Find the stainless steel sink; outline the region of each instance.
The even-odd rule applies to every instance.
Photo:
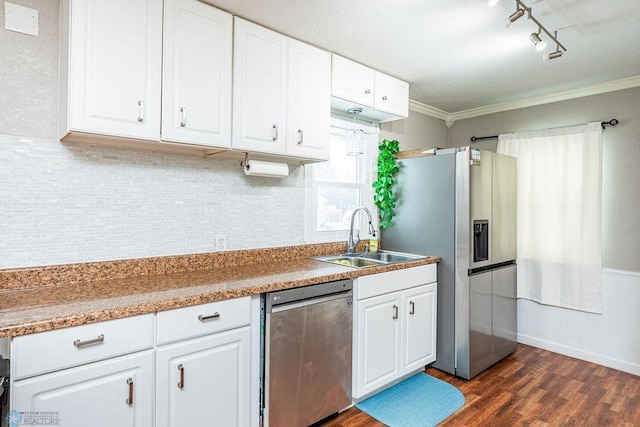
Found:
[[[376,252],[372,252],[347,254],[338,254],[314,257],[312,259],[358,268],[371,267],[376,266],[410,261],[427,258],[427,256],[401,253],[386,251],[380,251]]]
[[[427,258],[427,256],[401,253],[386,251],[380,251],[376,252],[373,252],[361,254],[363,258],[375,260],[387,263],[393,263],[404,262]]]
[[[387,262],[361,257],[360,254],[342,254],[340,255],[333,255],[314,257],[312,258],[322,261],[327,262],[353,267],[359,268],[377,266],[387,264]]]

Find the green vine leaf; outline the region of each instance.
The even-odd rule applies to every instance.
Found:
[[[397,153],[399,150],[399,142],[396,140],[388,141],[385,138],[379,146],[379,153],[377,162],[378,166],[378,173],[377,180],[372,183],[373,188],[375,189],[374,200],[375,205],[379,208],[380,226],[384,228],[394,225],[393,218],[395,215],[396,199],[393,192],[393,188],[396,182],[393,177],[399,170],[397,163]]]

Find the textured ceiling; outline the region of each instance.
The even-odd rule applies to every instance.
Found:
[[[545,62],[529,40],[529,33],[537,31],[537,26],[525,16],[507,28],[504,24],[507,18],[516,8],[515,0],[502,0],[494,7],[488,8],[485,0],[267,0],[205,0],[210,4],[285,34],[354,60],[409,82],[411,99],[449,113],[572,90],[591,85],[640,75],[640,0],[522,0],[532,11],[533,15],[551,32],[558,30],[558,40],[569,50],[560,58]],[[545,52],[556,50],[551,41]]]

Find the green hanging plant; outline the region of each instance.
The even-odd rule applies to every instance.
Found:
[[[378,170],[378,175],[377,179],[372,185],[375,190],[374,199],[374,203],[379,209],[380,223],[380,227],[385,228],[394,225],[393,218],[395,215],[396,199],[393,192],[393,189],[396,182],[394,178],[399,169],[397,163],[397,153],[399,150],[399,142],[396,140],[388,141],[385,138],[379,146],[379,153],[377,162]]]

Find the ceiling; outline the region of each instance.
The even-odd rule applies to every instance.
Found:
[[[504,21],[516,10],[516,0],[501,0],[492,8],[483,0],[204,0],[222,9],[287,35],[349,58],[409,82],[411,100],[444,114],[461,114],[470,110],[543,98],[553,94],[574,92],[586,87],[614,81],[624,82],[620,88],[640,85],[640,0],[523,0],[537,20],[552,33],[558,29],[558,39],[568,50],[562,57],[544,62],[529,39],[530,34],[537,31],[536,24],[524,16],[507,28]],[[547,54],[555,49],[555,44],[548,39]]]

